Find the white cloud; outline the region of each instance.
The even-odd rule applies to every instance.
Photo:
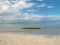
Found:
[[[49,8],[54,8],[54,6],[46,6]]]
[[[11,6],[14,7],[12,8],[19,9],[25,8],[29,8],[34,5],[31,3],[27,3],[23,1],[21,1]]]
[[[51,15],[47,16],[37,15],[33,15],[27,14],[25,15],[24,13],[24,17],[21,17],[25,20],[35,20],[40,21],[44,21],[45,18],[48,22],[49,19],[50,21],[54,20],[57,21],[55,20],[60,20],[60,16]]]
[[[56,15],[51,15],[47,17],[51,18],[48,20],[60,20],[60,16]]]
[[[23,1],[33,1],[31,0],[20,0]]]
[[[13,5],[10,1],[6,0],[7,1],[1,0],[0,3],[1,1],[0,6],[0,10],[1,8],[0,13],[4,12],[8,11],[6,12],[12,12],[10,11],[14,12],[25,8],[29,8],[33,6],[35,4],[31,3],[28,3],[24,1],[15,1]]]
[[[60,16],[48,15],[50,16],[37,15],[30,14],[28,13],[24,13],[20,11],[25,8],[29,8],[35,5],[33,4],[35,3],[29,3],[25,2],[28,0],[22,0],[24,1],[20,0],[11,1],[15,4],[12,4],[10,1],[6,0],[7,1],[3,0],[0,0],[0,16],[1,14],[0,19],[0,23],[3,23],[1,22],[6,23],[16,22],[18,19],[19,21],[22,20],[28,21],[28,20],[37,22],[38,21],[44,21],[44,19],[49,20],[60,20]],[[36,6],[41,7],[45,7],[46,6],[45,2],[44,4],[38,5]],[[48,8],[53,8],[53,6],[48,6]],[[36,11],[34,10],[28,10],[31,12]],[[41,1],[43,0],[39,0]],[[8,14],[7,15],[7,13],[8,13]],[[10,13],[10,14],[9,15],[9,13]],[[5,16],[6,15],[8,16]]]
[[[8,5],[2,5],[0,8],[0,12],[2,12],[8,10],[9,6],[8,8]]]
[[[24,21],[28,21],[26,22],[31,21],[35,22],[48,21],[58,21],[56,20],[60,21],[60,16],[58,14],[57,16],[55,15],[43,16],[45,15],[35,15],[27,13],[25,13],[21,15],[21,13],[13,14],[15,13],[12,14],[8,14],[8,16],[2,16],[4,15],[0,16],[0,24],[1,22],[6,23],[11,23],[15,22],[19,21],[17,22]]]
[[[37,7],[45,7],[46,6],[45,2],[44,4],[37,5]]]
[[[39,1],[45,1],[43,0],[36,0]]]

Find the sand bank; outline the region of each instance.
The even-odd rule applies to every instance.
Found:
[[[41,35],[28,35],[30,34],[27,35],[15,33],[0,33],[0,45],[60,45],[60,36],[53,36]]]

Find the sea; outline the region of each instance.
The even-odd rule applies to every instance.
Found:
[[[26,25],[22,24],[0,24],[0,32],[10,32],[14,33],[12,32],[21,33],[28,34],[41,35],[60,35],[60,26],[52,26],[48,25],[50,26],[46,25],[41,26],[43,25],[30,25],[24,24]],[[28,29],[21,29],[24,27],[40,27],[41,29],[32,30]]]

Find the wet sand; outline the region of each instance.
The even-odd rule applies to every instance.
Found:
[[[43,35],[34,35],[28,34],[24,34],[20,33],[22,34],[18,33],[0,33],[0,45],[60,45],[60,35],[56,36]]]

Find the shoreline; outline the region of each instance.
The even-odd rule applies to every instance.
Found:
[[[34,35],[28,34],[16,33],[2,33],[4,32],[0,33],[0,45],[60,45],[60,35],[56,36],[43,35]]]

